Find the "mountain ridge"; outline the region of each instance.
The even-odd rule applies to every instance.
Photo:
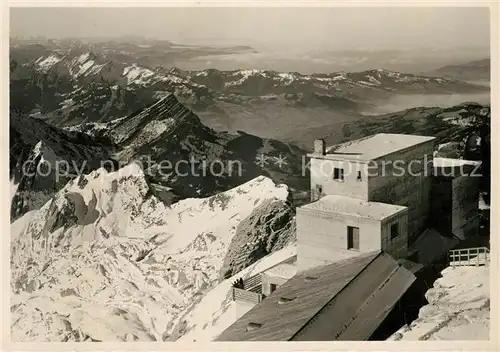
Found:
[[[12,224],[11,260],[12,272],[11,287],[12,293],[11,308],[14,319],[10,329],[14,341],[163,341],[175,334],[175,320],[193,307],[206,292],[219,283],[219,272],[238,224],[266,201],[285,201],[289,193],[286,185],[278,185],[268,178],[259,177],[217,196],[198,199],[186,199],[167,207],[151,193],[140,165],[132,164],[114,172],[98,169],[71,181],[40,209],[26,214]],[[193,215],[204,220],[192,223]],[[249,258],[248,265],[257,260]]]
[[[132,162],[140,162],[150,183],[165,194],[166,199],[207,196],[230,189],[261,175],[270,177],[278,182],[286,182],[295,190],[305,190],[308,183],[302,169],[302,159],[306,152],[296,146],[243,133],[232,134],[217,132],[203,124],[194,113],[179,102],[173,94],[169,94],[127,117],[100,124],[93,123],[78,125],[63,129],[52,126],[43,121],[26,116],[20,117],[11,116],[11,178],[19,184],[12,206],[14,218],[34,209],[27,197],[36,197],[34,184],[45,184],[50,179],[50,194],[56,191],[71,178],[96,169],[104,164],[113,171]],[[61,163],[67,162],[72,167],[63,175],[58,175],[59,170],[53,170],[47,177],[36,173],[29,177],[22,173],[21,166],[27,163],[37,170],[42,162],[38,153],[31,152],[40,143],[50,146]],[[258,159],[261,154],[265,154],[268,161],[265,165],[259,165]],[[279,158],[287,161],[279,165],[274,163],[274,158]],[[40,127],[34,129],[25,128],[33,123]],[[94,150],[86,145],[95,144]],[[61,178],[56,184],[57,176]]]
[[[442,94],[462,92],[488,92],[487,87],[459,81],[455,79],[420,76],[381,69],[375,69],[356,72],[343,72],[305,75],[295,72],[278,72],[270,70],[244,70],[222,71],[214,69],[195,71],[189,71],[173,68],[143,66],[132,61],[123,61],[92,52],[84,52],[80,49],[72,49],[65,53],[49,53],[20,62],[11,58],[11,91],[12,109],[30,113],[48,120],[52,124],[63,126],[90,121],[100,122],[129,115],[140,107],[167,93],[173,93],[198,113],[206,113],[216,117],[217,111],[226,110],[230,113],[235,107],[255,109],[258,102],[291,108],[309,107],[329,109],[333,107],[345,112],[355,112],[374,104],[376,100],[385,99],[395,94]],[[30,104],[17,99],[26,95],[36,97]],[[224,104],[231,104],[234,108],[227,110]]]

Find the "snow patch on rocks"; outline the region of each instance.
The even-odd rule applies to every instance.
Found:
[[[429,303],[421,308],[417,319],[408,326],[403,327],[388,339],[393,340],[489,340],[490,312],[490,278],[488,266],[477,267],[473,266],[463,266],[461,267],[448,267],[442,273],[442,277],[435,282],[432,288],[427,291],[426,298]]]
[[[45,58],[42,57],[38,59],[35,63],[36,63],[38,69],[44,72],[48,72],[52,67],[62,60],[62,58],[57,55],[53,54],[52,54]]]
[[[12,339],[18,341],[160,341],[170,339],[176,326],[175,322],[193,308],[194,304],[218,283],[218,274],[228,247],[240,221],[250,215],[254,209],[267,199],[287,199],[288,187],[274,184],[270,179],[259,177],[236,188],[213,197],[202,199],[185,199],[169,208],[152,196],[140,165],[132,164],[113,173],[100,169],[71,181],[39,210],[27,213],[11,225],[11,285]]]

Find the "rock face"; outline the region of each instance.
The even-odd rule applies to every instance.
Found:
[[[17,185],[17,190],[13,198],[11,206],[11,219],[14,220],[29,211],[38,209],[44,204],[71,179],[80,174],[87,173],[100,167],[103,161],[114,162],[110,155],[114,149],[111,143],[104,144],[98,139],[91,139],[86,134],[75,133],[71,135],[60,129],[53,127],[38,119],[13,114],[10,118],[10,177],[13,183]]]
[[[225,279],[234,275],[260,259],[272,253],[285,247],[296,240],[295,210],[289,202],[280,200],[266,200],[238,225],[236,233],[231,242],[220,273],[220,278]]]
[[[273,140],[264,139],[244,133],[234,134],[217,132],[205,126],[193,112],[180,103],[173,94],[167,94],[155,102],[126,117],[103,123],[87,123],[64,129],[57,128],[35,118],[15,114],[11,114],[11,146],[10,155],[11,179],[20,186],[12,204],[12,220],[30,210],[37,209],[70,180],[79,175],[90,172],[102,166],[112,171],[137,160],[143,165],[148,181],[164,189],[169,188],[169,200],[190,197],[206,197],[238,186],[261,175],[270,177],[280,183],[285,182],[295,189],[303,190],[308,187],[307,174],[303,174],[302,157],[307,153],[298,147]],[[259,165],[258,156],[265,153],[266,162]],[[43,167],[51,167],[52,171],[45,174]],[[281,164],[275,163],[275,157],[285,161]],[[62,170],[54,170],[58,163]]]
[[[262,176],[231,190],[210,198],[186,199],[168,207],[153,196],[142,169],[135,163],[111,173],[101,168],[72,180],[37,211],[29,212],[11,224],[11,336],[16,341],[163,341],[173,333],[176,319],[195,306],[204,294],[218,283],[219,273],[231,241],[239,224],[264,202],[285,201],[289,196],[288,188]]]
[[[154,103],[123,119],[114,120],[104,125],[86,124],[72,126],[70,131],[112,140],[117,147],[116,158],[123,164],[127,164],[133,160],[138,160],[143,164],[152,183],[170,187],[180,197],[194,197],[211,195],[230,189],[261,175],[272,178],[280,183],[285,182],[295,189],[308,189],[308,180],[302,169],[302,157],[307,153],[296,146],[243,133],[235,134],[217,132],[203,124],[198,116],[179,102],[174,94],[166,94]],[[266,155],[267,163],[259,165],[258,158],[261,153]],[[275,158],[281,157],[285,159],[285,164],[275,164]]]

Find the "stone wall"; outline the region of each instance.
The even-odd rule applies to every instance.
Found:
[[[454,235],[462,239],[477,235],[479,228],[479,220],[478,216],[479,208],[479,177],[467,176],[461,176],[454,179],[452,183],[452,192],[453,196],[452,205],[452,231]]]
[[[452,233],[452,205],[453,201],[452,186],[452,179],[448,177],[434,177],[432,182],[431,205],[431,209],[429,221],[429,226],[436,229],[436,230],[445,235]]]
[[[310,209],[298,208],[296,217],[297,235],[297,262],[298,270],[302,270],[316,266],[323,265],[363,253],[381,249],[381,222],[376,220],[371,220],[357,217]],[[360,246],[359,250],[347,250],[347,226],[359,227]]]
[[[405,213],[401,213],[382,221],[381,239],[381,243],[382,249],[396,259],[402,258],[406,258],[408,249],[408,212],[403,212]],[[398,231],[399,233],[397,237],[391,239],[391,225],[398,223]]]
[[[405,206],[408,206],[408,237],[409,243],[412,243],[419,234],[425,229],[427,225],[430,208],[432,180],[433,141],[432,141],[386,156],[369,165],[368,194],[368,200],[373,201]]]
[[[318,185],[322,187],[322,193],[325,195],[342,195],[367,200],[368,192],[368,178],[366,172],[366,164],[361,162],[340,161],[334,160],[312,158],[310,164],[311,192],[315,193]],[[334,168],[342,168],[344,171],[344,180],[333,180]],[[361,180],[358,179],[358,171],[361,171]],[[317,195],[314,199],[318,199]]]

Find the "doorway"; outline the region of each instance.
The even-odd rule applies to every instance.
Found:
[[[348,226],[347,229],[347,249],[359,250],[360,241],[359,240],[359,228],[357,227]]]

